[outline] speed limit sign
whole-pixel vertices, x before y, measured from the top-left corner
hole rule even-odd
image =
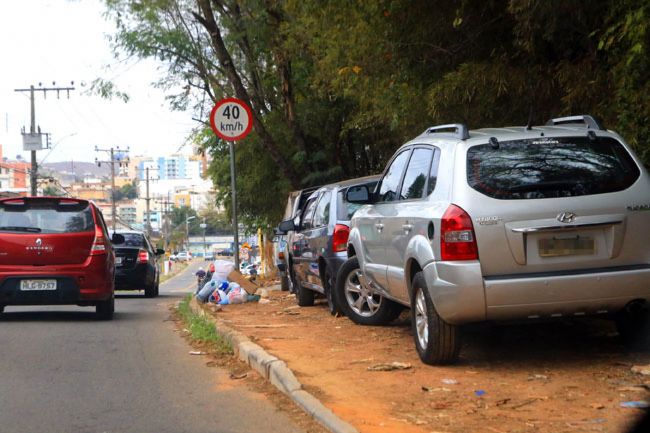
[[[211,112],[210,119],[211,126],[215,134],[221,138],[228,141],[236,141],[242,139],[247,136],[252,127],[252,114],[250,108],[241,100],[234,98],[227,98],[219,101],[214,107]]]

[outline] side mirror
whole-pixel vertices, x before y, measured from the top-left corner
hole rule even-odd
[[[296,225],[292,219],[288,220],[286,220],[281,222],[278,227],[278,231],[283,232],[285,232],[282,234],[285,234],[296,229]]]
[[[155,250],[155,254],[158,256],[163,255],[165,254],[165,250],[160,248],[158,248]]]
[[[125,238],[122,234],[114,233],[111,238],[111,240],[112,244],[117,245],[125,243]]]
[[[353,186],[348,188],[346,192],[345,198],[347,202],[351,203],[360,204],[367,204],[371,203],[371,196],[370,191],[367,185],[359,185],[357,186]]]

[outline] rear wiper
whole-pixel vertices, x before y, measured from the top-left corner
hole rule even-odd
[[[0,226],[0,230],[13,231],[29,232],[34,233],[40,233],[41,229],[37,227],[12,226]]]

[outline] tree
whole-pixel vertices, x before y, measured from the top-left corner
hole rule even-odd
[[[138,197],[138,189],[136,184],[133,182],[131,183],[126,183],[116,190],[115,195],[115,199],[118,201],[126,199],[134,199]]]

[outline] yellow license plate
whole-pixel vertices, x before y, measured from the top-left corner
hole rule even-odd
[[[584,255],[591,255],[595,253],[595,243],[593,238],[576,236],[572,238],[547,238],[538,240],[538,249],[540,257],[554,257],[561,256]]]

